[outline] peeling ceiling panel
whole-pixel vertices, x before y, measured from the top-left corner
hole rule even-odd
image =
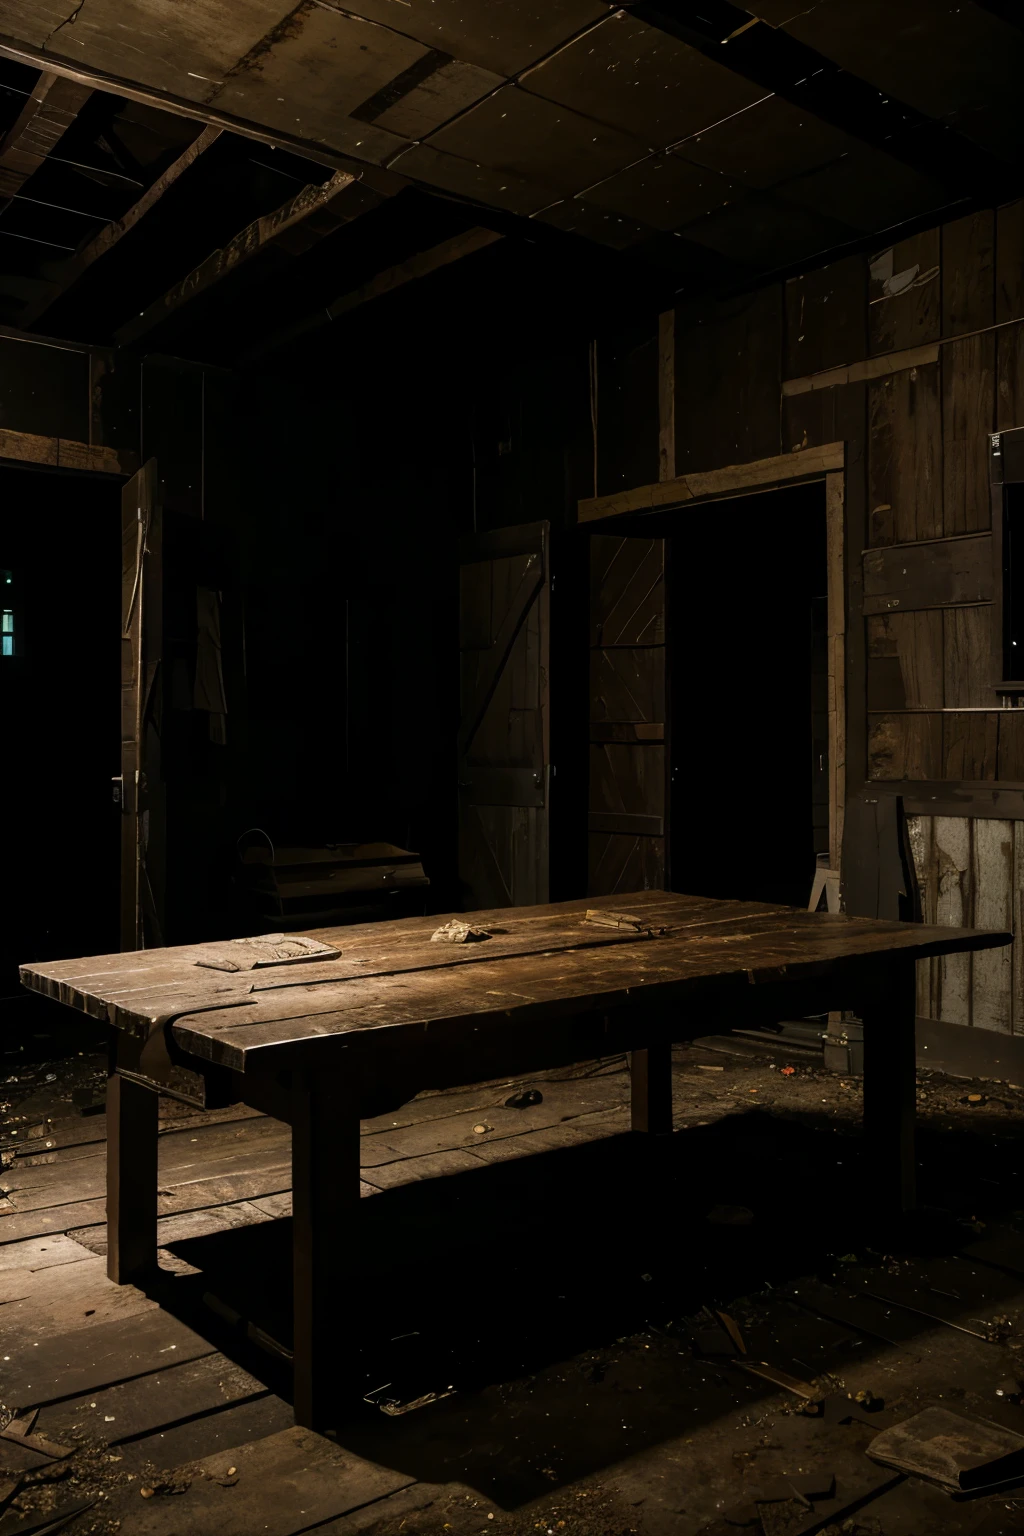
[[[748,111],[686,141],[677,152],[689,160],[714,169],[749,187],[765,189],[790,176],[798,175],[825,166],[857,146],[856,140],[776,96],[763,100]]]
[[[862,233],[876,231],[942,207],[949,202],[949,192],[940,185],[879,151],[860,145],[830,167],[781,183],[776,190],[787,201],[828,215]]]
[[[555,194],[570,194],[583,190],[646,155],[644,143],[527,92],[510,84],[431,138],[432,146],[553,189]]]
[[[462,156],[441,152],[428,143],[411,147],[393,162],[395,170],[428,186],[496,208],[526,217],[548,204],[558,195],[553,188],[475,162]]]
[[[522,82],[526,89],[645,140],[650,149],[660,149],[743,110],[766,94],[764,89],[727,70],[666,33],[648,27],[624,12],[615,12],[600,25],[526,74]]]
[[[1010,161],[1024,149],[1024,114],[1020,110],[1021,81],[1024,76],[1024,32],[965,0],[821,0],[804,8],[796,6],[785,30],[854,74],[930,116],[946,121],[977,143]]]
[[[740,189],[725,177],[669,154],[651,157],[621,172],[587,191],[587,201],[642,221],[656,230],[674,230],[723,206],[738,195]]]
[[[352,121],[349,115],[370,104],[429,55],[421,44],[383,28],[310,3],[295,11],[286,25],[264,38],[228,72],[222,85],[207,97],[215,108],[375,162],[396,152],[405,140],[368,120]]]
[[[854,233],[847,225],[771,199],[761,194],[755,193],[684,228],[680,233],[687,239],[712,249],[732,261],[765,270],[784,267],[817,255],[851,239]]]
[[[441,49],[471,64],[508,76],[516,74],[583,29],[608,15],[608,6],[599,0],[338,0],[342,8],[402,32],[434,49]]]
[[[278,25],[288,10],[288,0],[172,0],[85,0],[81,7],[73,0],[64,7],[64,18],[78,14],[48,40],[53,53],[74,62],[191,100],[204,101],[236,62]],[[17,24],[5,0],[0,15],[0,29],[12,36]],[[18,28],[20,39],[42,45],[36,25],[30,39]],[[22,3],[25,13],[39,11],[37,5]]]

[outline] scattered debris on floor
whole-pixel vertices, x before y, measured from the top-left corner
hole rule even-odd
[[[917,1081],[926,1209],[894,1252],[871,1241],[854,1211],[860,1079],[778,1059],[733,1057],[698,1046],[675,1053],[676,1136],[660,1155],[673,1188],[674,1231],[653,1246],[647,1210],[664,1209],[645,1162],[624,1173],[621,1144],[600,1155],[628,1123],[628,1082],[620,1059],[556,1080],[485,1085],[467,1096],[431,1094],[368,1129],[392,1161],[369,1155],[363,1178],[410,1169],[403,1189],[422,1253],[400,1281],[404,1323],[378,1357],[390,1367],[367,1381],[365,1418],[342,1428],[337,1444],[376,1466],[411,1468],[414,1482],[345,1518],[344,1532],[388,1536],[697,1536],[1006,1536],[1024,1526],[1024,1483],[989,1487],[999,1445],[1012,1460],[1024,1441],[1024,1090],[1003,1083],[968,1084],[923,1071]],[[195,1196],[196,1214],[166,1215],[162,1306],[184,1307],[189,1287],[212,1301],[187,1316],[209,1342],[213,1389],[176,1427],[160,1424],[159,1388],[97,1382],[78,1403],[16,1401],[0,1420],[0,1532],[42,1533],[62,1521],[69,1536],[146,1536],[158,1511],[185,1511],[211,1479],[194,1471],[212,1444],[224,1450],[215,1497],[238,1498],[241,1448],[266,1444],[290,1419],[277,1357],[252,1342],[275,1337],[267,1319],[242,1329],[243,1301],[213,1294],[258,1258],[275,1232],[281,1134],[267,1118],[203,1115],[170,1101],[162,1105],[162,1143],[193,1180],[214,1147],[223,1149],[215,1200]],[[91,1147],[102,1150],[103,1116],[78,1114],[74,1091],[103,1083],[103,1061],[87,1057],[33,1068],[12,1084],[2,1139],[9,1210],[52,1231],[46,1201],[91,1194]],[[0,1393],[27,1349],[70,1327],[102,1339],[85,1314],[103,1300],[101,1211],[91,1227],[57,1219],[57,1235],[0,1244],[0,1309],[12,1360],[0,1363]],[[416,1159],[456,1158],[432,1198],[461,1189],[467,1146],[479,1147],[492,1172],[534,1168],[529,1210],[514,1230],[487,1226],[505,1199],[463,1194],[465,1242],[430,1247],[431,1211]],[[960,1491],[890,1443],[936,1412],[957,1421],[980,1460],[959,1467]],[[574,1191],[597,1191],[570,1253],[550,1245],[543,1202],[564,1211],[560,1168]],[[152,1368],[166,1381],[206,1380],[198,1366],[156,1354]],[[716,1179],[691,1189],[694,1156]],[[813,1223],[791,1194],[805,1180]],[[239,1153],[251,1172],[223,1177]]]

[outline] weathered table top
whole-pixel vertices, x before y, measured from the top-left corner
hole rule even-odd
[[[322,1052],[331,1037],[344,1045],[386,1042],[388,1048],[414,1038],[422,1043],[431,1026],[465,1026],[468,1037],[512,1017],[612,1008],[637,995],[683,1000],[690,984],[727,984],[748,973],[799,977],[841,962],[893,953],[916,958],[1006,945],[1010,933],[919,925],[808,912],[796,908],[650,892],[467,914],[464,919],[490,936],[464,945],[430,941],[445,918],[433,916],[314,931],[307,935],[337,953],[292,964],[264,948],[268,940],[220,942],[22,966],[24,985],[141,1037],[170,1029],[176,1044],[191,1056],[239,1071],[286,1064]],[[588,909],[627,914],[643,921],[644,932],[601,927],[585,920]],[[291,936],[279,936],[284,950],[296,947]]]

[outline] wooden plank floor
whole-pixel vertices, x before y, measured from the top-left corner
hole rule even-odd
[[[254,1506],[224,1492],[245,1480],[274,1485],[273,1509],[260,1500],[261,1530],[287,1536],[386,1500],[389,1512],[415,1508],[418,1497],[393,1499],[418,1482],[294,1428],[289,1402],[266,1383],[275,1378],[273,1349],[254,1358],[268,1369],[253,1375],[212,1342],[229,1309],[207,1294],[197,1328],[136,1288],[114,1286],[105,1275],[105,1117],[98,1115],[31,1119],[6,1137],[0,1239],[0,1319],[3,1324],[0,1399],[15,1419],[0,1441],[0,1469],[23,1458],[44,1463],[48,1452],[82,1445],[107,1458],[109,1491],[70,1522],[76,1533],[120,1515],[120,1529],[177,1532],[180,1512],[173,1501],[139,1504],[139,1490],[182,1462],[202,1461],[203,1498],[190,1500],[189,1531],[249,1536]],[[364,1196],[614,1134],[628,1128],[628,1080],[621,1057],[533,1082],[509,1081],[429,1095],[361,1127]],[[175,1251],[182,1244],[290,1216],[290,1129],[245,1107],[185,1114],[170,1103],[159,1134],[160,1263],[168,1280],[192,1278],[198,1270]],[[540,1102],[510,1109],[505,1102],[527,1087],[537,1089]]]
[[[1024,1412],[994,1396],[995,1384],[1018,1371],[1006,1319],[1024,1335],[1024,1241],[987,1239],[972,1258],[959,1228],[941,1260],[853,1264],[852,1215],[820,1203],[855,1152],[858,1086],[802,1067],[789,1079],[761,1061],[740,1063],[696,1045],[675,1053],[675,1137],[656,1145],[628,1136],[628,1078],[621,1058],[545,1078],[427,1095],[362,1127],[367,1294],[365,1355],[369,1404],[336,1441],[294,1428],[288,1399],[287,1242],[290,1209],[288,1128],[245,1109],[186,1115],[170,1104],[160,1133],[161,1277],[151,1294],[110,1284],[104,1273],[103,1115],[24,1115],[3,1142],[0,1268],[0,1536],[67,1529],[71,1536],[295,1536],[314,1529],[335,1536],[472,1536],[553,1530],[564,1536],[697,1533],[733,1495],[737,1466],[761,1469],[784,1455],[818,1466],[824,1445],[835,1475],[863,1476],[863,1449],[785,1408],[802,1400],[706,1352],[707,1304],[727,1303],[743,1327],[750,1356],[803,1381],[828,1381],[923,1403],[956,1389],[965,1407],[989,1417]],[[923,1512],[896,1491],[886,1495],[886,1536],[917,1536]],[[969,1202],[994,1169],[953,1152]],[[975,1113],[955,1086],[933,1105],[936,1124]],[[965,1532],[978,1520],[949,1524],[947,1505],[927,1511],[927,1530]],[[1007,1179],[1024,1172],[1024,1143],[1000,1154]],[[531,1086],[541,1101],[518,1109],[505,1101]],[[393,1416],[379,1406],[407,1407],[423,1394],[436,1402]],[[535,1274],[540,1301],[525,1295]]]

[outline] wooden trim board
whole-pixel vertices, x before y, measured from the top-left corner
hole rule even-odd
[[[690,503],[737,496],[769,490],[794,482],[824,479],[829,473],[843,471],[845,462],[845,444],[840,442],[810,448],[779,456],[704,472],[696,472],[601,497],[585,498],[578,501],[578,523],[585,523],[626,514],[650,512]]]

